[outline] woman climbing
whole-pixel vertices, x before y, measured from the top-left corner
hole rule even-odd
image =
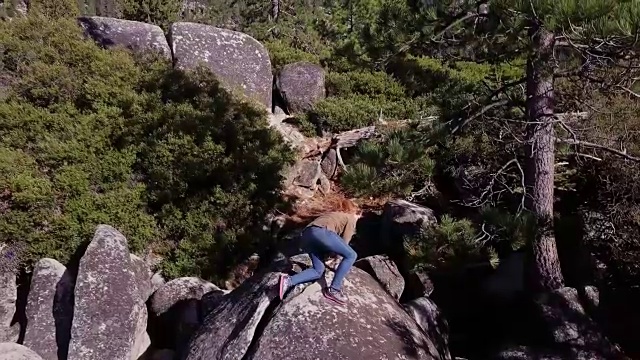
[[[353,202],[343,198],[339,205],[339,211],[329,211],[319,216],[304,228],[300,238],[300,246],[311,258],[313,266],[293,276],[281,275],[279,285],[280,299],[283,299],[287,291],[298,284],[314,281],[323,276],[325,268],[323,258],[330,253],[334,253],[343,257],[335,272],[331,285],[323,290],[323,295],[328,299],[340,305],[345,304],[347,299],[342,290],[342,284],[346,275],[356,260],[357,254],[348,244],[355,232],[357,220],[361,217],[361,212]]]

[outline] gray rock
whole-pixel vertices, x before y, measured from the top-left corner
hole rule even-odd
[[[139,302],[136,307],[139,309],[138,314],[138,318],[136,323],[134,339],[131,352],[132,354],[132,359],[138,359],[144,354],[151,344],[151,340],[149,335],[146,330],[147,330],[147,326],[148,314],[147,308],[144,302]]]
[[[535,349],[531,347],[525,346],[515,346],[503,350],[499,352],[494,356],[489,358],[492,360],[565,360],[564,354],[553,351],[549,349]]]
[[[581,302],[576,289],[565,287],[546,294],[540,295],[536,300],[536,306],[544,322],[547,326],[548,336],[552,341],[549,347],[563,351],[566,358],[577,359],[624,359],[620,350],[609,341],[602,332],[597,324],[586,312]]]
[[[156,51],[168,59],[172,59],[172,54],[164,33],[161,28],[155,25],[140,22],[104,17],[94,16],[78,17],[78,24],[83,28],[85,35],[89,36],[100,45],[106,48],[121,46],[137,52],[150,51]]]
[[[432,209],[403,200],[395,199],[387,202],[384,207],[382,215],[382,222],[380,230],[380,237],[377,251],[383,253],[388,254],[392,260],[396,263],[401,273],[406,274],[410,273],[411,267],[408,261],[404,242],[406,237],[414,236],[424,229],[437,224],[437,219]]]
[[[324,173],[320,173],[319,179],[320,187],[320,191],[324,194],[329,194],[331,190],[331,183],[330,181]]]
[[[152,278],[154,275],[151,271],[147,265],[144,260],[133,254],[130,255],[131,264],[137,283],[137,287],[139,291],[142,302],[146,302],[152,294],[157,288],[155,287],[157,284],[152,283]]]
[[[429,276],[426,272],[422,271],[412,271],[408,274],[407,278],[405,291],[408,298],[412,299],[431,295],[434,290],[434,285]]]
[[[199,305],[199,322],[202,323],[207,315],[221,302],[225,295],[226,295],[232,291],[227,290],[223,290],[217,291],[212,291],[204,295],[201,299]]]
[[[172,24],[170,34],[170,45],[173,51],[175,66],[180,69],[192,69],[202,64],[212,71],[229,90],[237,90],[248,97],[260,103],[265,108],[271,109],[273,80],[269,55],[263,45],[249,35],[208,25],[184,22]]]
[[[224,298],[206,318],[204,322],[193,336],[188,347],[187,360],[222,359],[242,359],[251,343],[258,324],[265,314],[267,307],[276,299],[277,295],[274,290],[278,280],[278,273],[272,272],[262,276],[255,275],[243,283]]]
[[[321,167],[324,174],[330,179],[334,177],[336,173],[337,167],[337,152],[335,148],[330,148],[325,154],[321,162]]]
[[[143,312],[134,274],[131,268],[129,251],[125,237],[111,226],[99,225],[92,240],[81,259],[76,282],[74,312],[68,360],[87,360],[100,359],[129,360],[134,356],[133,349],[136,339],[140,318]]]
[[[16,275],[12,272],[0,272],[0,341],[5,342],[17,342],[19,335],[19,326],[16,324],[12,326],[12,322],[16,309],[17,292]],[[1,252],[0,256],[4,255]]]
[[[26,347],[22,345],[14,343],[0,343],[0,360],[43,360],[37,353]]]
[[[344,284],[344,290],[350,301],[344,306],[337,306],[323,297],[321,283],[314,283],[308,286],[298,296],[287,298],[271,317],[267,318],[268,322],[254,346],[248,353],[247,359],[262,359],[266,360],[289,359],[311,360],[322,354],[322,358],[342,359],[444,359],[444,354],[439,353],[433,341],[426,336],[396,301],[387,294],[370,275],[357,268],[352,268],[348,275]],[[330,283],[333,273],[328,272],[325,282]]]
[[[325,71],[321,66],[306,62],[298,62],[285,65],[280,71],[277,77],[276,85],[285,102],[290,113],[297,113],[311,110],[316,103],[325,98]]]
[[[358,260],[354,265],[359,268],[365,271],[375,278],[382,286],[394,299],[399,300],[405,287],[405,282],[396,265],[385,255],[375,255]]]
[[[67,359],[73,313],[73,303],[74,279],[64,266],[54,259],[44,258],[37,263],[33,273],[28,296],[26,309],[27,325],[23,344],[37,353],[45,360]]]
[[[170,310],[175,305],[182,301],[193,300],[200,300],[206,294],[213,291],[221,291],[219,288],[211,283],[196,277],[182,277],[170,281],[165,284],[156,291],[151,298],[151,308],[155,315],[160,315]]]
[[[443,355],[443,359],[451,359],[449,348],[449,330],[448,323],[440,310],[434,302],[427,297],[423,297],[410,301],[402,306],[405,310],[412,318],[429,338],[433,340],[441,355]]]
[[[301,160],[298,166],[298,172],[296,177],[294,181],[294,185],[296,185],[312,189],[314,189],[317,187],[317,183],[321,173],[320,165],[318,161],[310,160]]]

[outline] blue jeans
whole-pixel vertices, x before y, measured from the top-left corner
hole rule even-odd
[[[341,290],[342,285],[344,278],[357,258],[357,254],[339,235],[334,232],[321,227],[311,226],[304,230],[301,236],[301,246],[303,250],[307,252],[311,258],[313,266],[291,277],[290,280],[292,286],[302,283],[314,281],[318,279],[323,275],[325,268],[322,258],[327,254],[331,252],[335,253],[343,257],[335,272],[331,287],[337,290]]]

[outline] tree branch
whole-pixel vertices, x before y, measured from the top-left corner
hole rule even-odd
[[[624,158],[628,160],[636,162],[640,162],[640,157],[633,156],[627,153],[626,150],[619,150],[599,144],[579,140],[575,139],[568,139],[556,138],[556,141],[567,144],[571,145],[580,146],[596,149],[611,153]]]

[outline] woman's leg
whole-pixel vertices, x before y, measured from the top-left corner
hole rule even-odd
[[[322,234],[318,238],[323,247],[327,250],[335,253],[343,257],[339,265],[336,270],[331,286],[334,289],[340,291],[341,289],[344,278],[354,263],[357,257],[356,253],[338,234],[326,229],[322,229]]]
[[[317,233],[314,228],[306,228],[302,234],[302,249],[307,250],[312,262],[312,267],[305,270],[293,276],[283,275],[280,276],[279,288],[280,298],[283,299],[286,292],[292,287],[299,284],[314,281],[320,278],[324,274],[325,266],[321,258],[322,255],[318,249]]]
[[[314,281],[320,278],[323,274],[325,270],[325,266],[319,257],[319,256],[314,253],[308,253],[311,258],[313,266],[295,275],[290,277],[289,282],[289,286],[294,286],[303,283]]]

